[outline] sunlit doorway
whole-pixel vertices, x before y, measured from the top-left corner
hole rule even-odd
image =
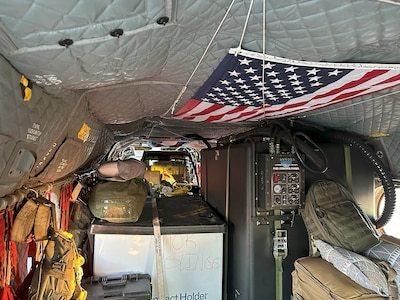
[[[396,202],[395,209],[391,218],[387,224],[382,228],[381,227],[380,232],[398,238],[400,238],[400,188],[396,186]],[[385,197],[382,185],[381,187],[377,187],[375,194],[376,195],[377,211],[377,215],[380,216],[383,210],[385,203]]]

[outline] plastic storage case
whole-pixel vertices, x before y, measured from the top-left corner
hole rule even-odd
[[[124,274],[117,277],[102,276],[104,277],[94,276],[87,278],[82,282],[82,286],[88,293],[87,300],[114,299],[148,300],[150,300],[152,296],[151,289],[151,277],[147,274]]]

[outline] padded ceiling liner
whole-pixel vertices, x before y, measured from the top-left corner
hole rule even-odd
[[[302,0],[275,0],[265,1],[265,35],[263,35],[263,1],[245,1],[218,0],[214,1],[176,0],[157,1],[123,0],[109,1],[47,0],[0,0],[0,53],[19,71],[53,94],[64,93],[64,89],[71,89],[84,94],[90,110],[98,120],[105,123],[117,135],[125,136],[143,133],[142,125],[156,118],[170,124],[171,108],[176,101],[175,112],[189,99],[211,74],[230,48],[236,47],[286,58],[309,61],[383,63],[400,63],[400,5],[396,2],[391,3],[375,0]],[[399,89],[393,89],[386,95],[380,94],[368,96],[292,117],[315,122],[320,125],[350,131],[368,136],[377,136],[390,159],[394,174],[400,175],[400,137],[398,133],[400,125]],[[235,131],[234,125],[208,124],[204,127],[182,122],[177,128],[183,133],[187,133],[187,129],[215,138]],[[67,47],[61,46],[58,42],[69,38],[73,43]],[[118,37],[109,34],[116,29],[123,29],[123,34]],[[159,17],[169,17],[166,24],[157,24]],[[241,124],[239,131],[258,124]]]

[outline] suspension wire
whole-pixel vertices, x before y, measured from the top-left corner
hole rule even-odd
[[[235,1],[236,0],[232,0],[230,5],[227,10],[224,16],[213,35],[211,39],[201,57],[195,68],[189,77],[189,78],[186,83],[181,90],[178,96],[171,106],[170,107],[162,116],[163,117],[167,115],[170,110],[172,115],[173,114],[176,106],[180,100],[182,96],[186,90],[189,83],[202,62],[210,47],[215,38],[226,19]]]
[[[262,36],[262,55],[263,53],[261,76],[262,74],[262,89],[261,87],[262,95],[262,103],[263,107],[262,107],[264,119],[265,119],[266,112],[265,99],[265,76],[264,72],[265,68],[266,40],[266,0],[264,0],[263,3],[263,15]],[[242,45],[245,33],[247,29],[248,23],[252,9],[254,1],[252,0],[249,7],[246,18],[241,37],[240,41],[235,53],[235,57],[239,53],[242,48]]]
[[[254,1],[255,0],[251,0],[251,1],[247,14],[244,26],[243,25],[243,29],[240,41],[236,51],[235,56],[237,55],[241,48],[245,33],[246,32],[249,19],[252,8]]]
[[[150,140],[150,138],[152,135],[152,133],[155,128],[158,124],[157,122],[153,122],[153,123],[149,132],[146,137],[147,140]]]
[[[266,116],[265,97],[265,68],[266,40],[266,0],[264,0],[263,3],[263,28],[262,47],[263,54],[262,67],[262,71],[261,69],[262,75],[262,97],[263,113],[263,117],[265,120]]]
[[[382,2],[385,3],[399,6],[400,4],[399,2],[388,0],[378,0],[378,2]]]

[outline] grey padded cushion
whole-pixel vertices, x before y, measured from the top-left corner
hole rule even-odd
[[[387,280],[384,274],[377,265],[367,258],[361,255],[339,247],[333,246],[320,240],[316,240],[315,243],[320,253],[322,258],[331,263],[340,271],[348,276],[363,287],[370,289],[382,296],[388,297],[388,292]]]
[[[390,264],[397,274],[395,278],[395,282],[400,292],[400,248],[390,243],[383,241],[379,241],[381,242],[366,251],[365,250],[364,254],[369,257],[381,260],[386,261]]]

